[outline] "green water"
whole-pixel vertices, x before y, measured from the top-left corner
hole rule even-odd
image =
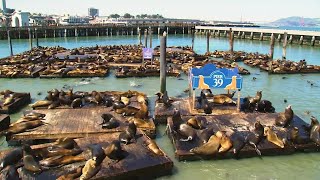
[[[173,175],[160,178],[161,179],[319,179],[320,175],[320,154],[316,153],[299,153],[294,155],[273,157],[253,158],[237,160],[232,159],[228,160],[183,162],[175,161],[173,147],[167,136],[163,136],[165,126],[161,125],[157,130],[158,134],[156,140],[159,145],[169,156],[174,162],[174,171]],[[242,96],[254,95],[257,90],[263,90],[263,99],[271,100],[277,111],[282,111],[287,105],[291,104],[295,113],[309,123],[311,114],[320,119],[320,107],[318,94],[320,93],[320,75],[314,74],[304,75],[270,75],[257,69],[254,69],[241,64],[251,71],[251,75],[244,77],[243,88],[241,92]],[[0,89],[10,89],[16,91],[30,92],[34,101],[44,98],[46,91],[55,88],[60,89],[65,85],[71,86],[76,90],[84,90],[88,91],[97,90],[114,90],[125,91],[130,89],[144,92],[148,95],[153,107],[155,98],[154,93],[159,90],[159,78],[154,77],[142,78],[116,79],[112,73],[106,78],[91,78],[82,83],[80,79],[0,79]],[[59,45],[68,48],[87,46],[113,44],[135,44],[139,42],[137,36],[114,36],[112,37],[51,38],[40,39],[40,45],[45,46],[54,46]],[[296,60],[305,59],[311,64],[320,64],[320,51],[319,47],[288,45],[287,54],[288,59]],[[253,52],[268,53],[269,49],[269,42],[265,42],[244,40],[235,40],[235,50],[241,50]],[[182,91],[187,88],[187,75],[182,75],[183,80],[178,80],[172,77],[167,78],[167,89],[170,96],[187,96]],[[169,35],[168,40],[168,45],[191,45],[191,37],[187,35]],[[216,49],[223,50],[228,50],[228,40],[223,38],[217,39],[211,39],[211,44],[210,48],[212,51]],[[13,40],[14,52],[18,53],[28,49],[28,40]],[[204,53],[206,44],[205,37],[197,36],[195,40],[195,49],[197,53]],[[0,58],[9,55],[7,41],[0,41]],[[275,50],[275,57],[281,57],[281,45],[276,43]],[[159,45],[159,40],[157,36],[153,36],[153,46]],[[132,81],[143,86],[137,88],[129,86]],[[22,113],[20,112],[11,116],[13,120],[17,119]],[[306,80],[314,82],[313,88]],[[0,148],[2,149],[7,148],[5,143]],[[288,104],[283,102],[284,98],[288,100]],[[254,76],[258,79],[255,81],[251,80]],[[307,111],[311,112],[310,114],[304,113]],[[38,95],[39,91],[43,95]],[[286,80],[281,78],[285,76]]]

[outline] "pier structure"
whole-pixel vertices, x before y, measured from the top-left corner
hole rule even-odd
[[[261,40],[259,41],[271,40],[271,35],[273,34],[276,38],[277,36],[277,41],[282,42],[287,41],[287,43],[292,44],[307,45],[316,46],[320,46],[320,32],[314,31],[309,31],[289,30],[273,29],[253,28],[249,28],[233,27],[232,30],[234,33],[234,37],[240,39]],[[203,35],[207,32],[211,34],[215,34],[214,38],[215,37],[226,37],[230,35],[226,32],[228,32],[230,28],[231,27],[225,27],[205,26],[195,26],[195,30],[197,35]],[[289,37],[289,39],[286,38]]]
[[[70,37],[91,36],[101,36],[124,35],[129,35],[127,34],[135,35],[139,35],[139,28],[143,32],[148,29],[154,34],[162,34],[165,30],[169,34],[182,34],[186,33],[187,34],[191,34],[191,30],[195,26],[192,24],[146,24],[142,25],[129,25],[125,26],[105,25],[79,25],[75,26],[71,25],[67,26],[41,26],[19,27],[11,27],[7,29],[10,30],[10,39],[28,39],[30,36],[30,31],[33,38],[37,35],[38,38]],[[0,29],[0,40],[8,39],[8,34],[6,29]],[[37,28],[37,34],[34,33]]]

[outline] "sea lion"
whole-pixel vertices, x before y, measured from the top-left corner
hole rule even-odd
[[[211,114],[212,112],[212,106],[211,108],[210,104],[205,95],[203,92],[204,91],[201,91],[200,96],[200,98],[198,100],[200,104],[201,108],[202,109],[203,109],[206,114]]]
[[[123,102],[119,101],[117,101],[113,103],[113,108],[114,110],[119,109],[121,109],[125,107],[126,106]]]
[[[21,178],[19,177],[19,173],[17,172],[17,168],[15,166],[11,165],[8,166],[1,172],[2,176],[2,180],[20,180]]]
[[[67,155],[77,155],[81,153],[83,151],[79,148],[70,149],[58,148],[57,147],[55,148],[48,147],[46,148],[35,149],[34,148],[33,153],[36,157],[47,158],[56,156]]]
[[[189,119],[188,119],[186,124],[187,124],[195,129],[203,129],[203,124],[201,120],[199,120],[197,116],[195,116],[193,117]]]
[[[5,97],[9,96],[10,94],[15,93],[13,91],[9,90],[2,90],[4,91],[0,91],[0,95],[3,95]]]
[[[148,146],[147,144],[148,149],[152,150],[150,151],[157,155],[162,156],[164,156],[164,154],[159,148],[155,141],[154,141],[151,139],[150,138],[147,142]]]
[[[60,102],[58,101],[53,101],[52,104],[51,103],[48,107],[48,109],[54,109],[60,106]]]
[[[9,97],[5,98],[5,100],[3,104],[5,106],[6,106],[14,102],[14,98],[11,94]]]
[[[285,112],[280,112],[278,116],[277,118],[276,116],[275,123],[276,125],[282,127],[286,127],[290,124],[292,120],[294,115],[293,111],[291,107],[291,105],[288,105],[285,110]]]
[[[77,156],[68,155],[66,156],[56,156],[47,158],[40,161],[40,165],[47,167],[55,167],[57,166],[71,164],[77,162],[85,161],[86,159],[83,157],[79,155]]]
[[[210,156],[211,155],[215,155],[217,153],[220,146],[220,138],[214,135],[212,135],[208,141],[208,142],[198,147],[196,147],[190,150],[190,152],[200,155]]]
[[[91,152],[92,158],[95,157],[96,157],[96,162],[99,164],[101,164],[104,159],[106,156],[106,155],[101,145],[99,144],[92,144],[87,147],[89,148]]]
[[[114,141],[105,148],[103,148],[105,155],[109,158],[113,160],[122,160],[120,159],[124,158],[123,151],[121,147],[121,145],[120,141],[116,140]]]
[[[218,94],[221,95],[226,96],[232,99],[234,96],[236,92],[237,91],[233,91],[230,95],[230,93],[224,94]]]
[[[126,128],[124,132],[120,133],[119,137],[119,141],[127,145],[132,139],[135,140],[136,132],[137,128],[135,124],[133,123],[135,122],[129,122],[129,124]]]
[[[80,177],[82,173],[82,170],[83,166],[81,166],[74,170],[69,172],[68,174],[62,175],[61,176],[56,179],[58,180],[72,180]]]
[[[282,148],[284,148],[284,144],[282,140],[280,140],[275,132],[269,127],[265,127],[264,130],[264,136],[266,136],[268,141]]]
[[[181,116],[180,111],[175,108],[174,107],[172,119],[173,123],[173,131],[177,132],[177,131],[179,128],[180,124],[181,124],[185,121],[183,121]]]
[[[223,95],[216,95],[212,98],[214,98],[213,101],[214,103],[219,104],[236,104],[236,102],[227,96]]]
[[[320,125],[318,121],[315,117],[312,116],[311,119],[311,124],[310,135],[310,139],[314,142],[319,146],[320,144]]]
[[[135,124],[137,128],[154,128],[154,126],[149,120],[145,120],[138,118],[131,117],[128,119],[130,123],[131,121],[135,123],[133,124]]]
[[[111,129],[116,128],[120,125],[118,121],[118,120],[113,117],[108,121],[103,123],[102,124],[102,128],[105,129],[106,128],[107,129]]]
[[[201,92],[207,97],[213,97],[213,93],[212,93],[211,89],[202,89]]]
[[[58,138],[54,144],[51,149],[55,148],[59,148],[70,149],[77,148],[78,146],[76,142],[75,143],[74,139],[70,138],[60,138],[59,140]]]
[[[46,115],[42,113],[40,113],[33,111],[29,112],[25,111],[23,114],[25,119],[32,120],[43,119]]]
[[[221,139],[220,142],[221,147],[220,147],[218,152],[222,152],[220,153],[228,151],[232,146],[232,143],[230,139],[225,133],[221,131],[217,131],[215,135],[217,135],[215,136]]]
[[[167,91],[165,91],[162,96],[162,102],[164,103],[165,107],[170,107],[172,104],[172,102],[169,98],[169,97],[167,93]]]
[[[304,138],[299,135],[299,131],[298,127],[292,127],[294,128],[290,129],[288,136],[288,140],[295,144],[306,144],[310,142],[310,138],[308,137],[309,138]]]
[[[196,131],[190,126],[186,124],[180,124],[178,131],[177,132],[182,136],[187,138],[185,139],[180,139],[180,141],[189,141],[193,140],[196,136]]]
[[[87,180],[91,178],[97,174],[101,168],[101,164],[98,164],[96,161],[96,157],[92,157],[94,158],[88,160],[85,164],[85,165],[82,170],[82,175],[80,176],[80,180]]]
[[[30,105],[32,109],[33,107],[33,109],[39,107],[43,107],[51,105],[53,101],[45,100],[40,100],[36,102],[35,103]]]
[[[35,128],[45,124],[43,121],[39,120],[33,120],[35,121],[20,122],[22,123],[15,124],[8,129],[4,131],[0,132],[0,136],[4,135],[8,136],[26,131],[26,130]]]
[[[28,146],[24,146],[23,149],[23,159],[24,169],[25,169],[30,172],[34,173],[38,173],[42,171],[41,167],[37,161],[35,159],[32,154],[32,151],[30,147]]]
[[[125,116],[132,116],[138,113],[139,109],[136,108],[131,106],[127,106],[125,107],[120,109],[116,109],[115,112],[119,114],[121,114]]]
[[[249,131],[249,132],[245,139],[245,142],[252,146],[260,157],[261,155],[261,153],[257,146],[261,141],[264,136],[264,128],[260,122],[261,121],[256,121],[254,124],[254,129],[253,131]]]
[[[140,103],[147,103],[145,96],[139,94],[137,97],[137,101]]]
[[[127,106],[129,103],[130,105],[130,99],[126,97],[122,96],[121,96],[120,100],[121,98],[121,102],[122,102]]]
[[[198,137],[203,143],[207,143],[207,142],[211,136],[215,134],[214,129],[213,131],[213,127],[211,127],[201,130],[197,130],[196,133]]]
[[[257,91],[256,96],[255,97],[251,97],[249,98],[249,102],[250,104],[254,104],[260,102],[260,101],[262,97],[262,91]]]
[[[232,147],[232,152],[234,153],[235,157],[238,157],[239,153],[241,150],[245,145],[245,138],[241,133],[237,131],[238,132],[234,132],[230,137],[233,146]]]
[[[144,103],[140,103],[140,109],[134,116],[135,118],[146,119],[147,119],[149,114],[148,113],[148,106]]]
[[[77,98],[73,100],[70,106],[72,107],[70,108],[81,108],[83,106],[82,101],[82,99],[81,98]]]
[[[261,112],[264,113],[273,113],[275,112],[275,108],[273,107],[271,102],[267,100],[262,100],[256,104],[255,111]]]
[[[22,148],[18,147],[20,148],[16,148],[11,151],[6,155],[3,158],[0,162],[0,171],[6,167],[10,165],[14,165],[20,161],[23,156],[23,152]]]

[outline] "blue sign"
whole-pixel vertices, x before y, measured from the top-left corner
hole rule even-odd
[[[200,68],[191,68],[189,74],[189,83],[191,83],[193,89],[202,89],[219,88],[223,88],[227,90],[238,90],[242,88],[242,83],[243,79],[242,78],[238,73],[238,68],[234,68],[230,69],[226,68],[218,68],[213,64],[206,64],[204,67]]]
[[[143,58],[146,59],[152,59],[153,55],[153,49],[151,48],[143,48]]]

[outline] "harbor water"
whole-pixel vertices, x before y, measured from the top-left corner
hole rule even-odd
[[[319,179],[320,175],[320,153],[298,153],[293,155],[243,159],[237,160],[233,159],[209,161],[179,162],[174,158],[174,149],[168,137],[164,135],[165,125],[160,125],[157,129],[157,136],[156,141],[161,148],[167,153],[174,162],[174,166],[173,175],[159,178],[160,179],[264,179]],[[319,96],[320,90],[320,74],[271,75],[256,68],[250,68],[242,63],[238,63],[250,71],[252,75],[244,76],[243,88],[240,93],[242,97],[255,95],[256,91],[261,90],[263,94],[262,99],[267,99],[271,101],[277,112],[283,111],[288,104],[291,104],[295,114],[296,114],[309,123],[311,114],[320,120],[320,100]],[[154,108],[155,93],[159,91],[159,77],[116,79],[112,71],[107,78],[87,78],[83,79],[77,78],[71,79],[0,79],[0,90],[7,89],[20,92],[30,92],[32,96],[32,101],[43,99],[48,91],[54,88],[61,89],[64,85],[77,90],[87,91],[98,90],[98,91],[115,90],[121,91],[136,90],[146,93],[151,101],[150,107]],[[53,38],[39,39],[40,46],[62,46],[68,48],[74,48],[84,46],[107,45],[134,44],[138,44],[138,36],[114,36]],[[304,46],[296,45],[288,45],[287,50],[287,59],[297,61],[304,59],[310,64],[320,65],[320,51],[319,47]],[[269,41],[261,41],[241,40],[235,39],[234,49],[249,52],[269,53]],[[182,75],[182,80],[172,77],[167,77],[167,89],[170,96],[188,96],[183,92],[187,87],[187,75]],[[168,46],[191,46],[191,35],[168,35]],[[210,41],[210,50],[228,50],[229,44],[227,38],[212,38]],[[29,50],[29,40],[13,40],[13,44],[14,54]],[[206,40],[205,36],[196,36],[195,41],[195,51],[200,54],[205,53],[206,47]],[[0,58],[8,56],[9,54],[7,41],[0,41]],[[280,58],[282,54],[282,44],[276,42],[274,58]],[[155,35],[153,38],[153,46],[159,45],[159,37]],[[21,115],[22,111],[11,116],[11,119],[15,120]],[[0,149],[4,149],[8,148],[6,143],[2,143]],[[1,137],[0,141],[3,142],[5,138]],[[132,86],[133,84],[142,86]],[[287,103],[283,102],[286,98]],[[252,79],[256,76],[256,80]]]

